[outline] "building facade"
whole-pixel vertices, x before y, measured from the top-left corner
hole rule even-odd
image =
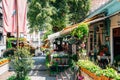
[[[109,1],[108,2],[108,3],[99,8],[89,15],[88,18],[92,20],[93,18],[93,20],[97,19],[99,19],[93,22],[95,23],[90,24],[89,29],[90,29],[88,43],[88,52],[92,52],[91,51],[95,52],[95,48],[97,47],[98,52],[96,53],[100,54],[101,49],[102,45],[106,45],[104,46],[107,47],[107,51],[109,51],[106,53],[110,55],[110,60],[111,64],[115,64],[113,63],[116,62],[116,56],[119,56],[120,54],[119,55],[120,51],[119,52],[120,44],[120,31],[119,33],[120,29],[120,12],[119,14],[120,10],[120,1],[118,0],[111,0]]]

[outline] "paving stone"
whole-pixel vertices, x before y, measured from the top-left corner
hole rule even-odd
[[[16,73],[12,72],[14,71],[8,71],[4,73],[5,74],[0,75],[0,80],[6,80],[11,76]]]

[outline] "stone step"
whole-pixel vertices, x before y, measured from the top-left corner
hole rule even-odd
[[[72,68],[68,68],[67,70],[69,74],[74,74],[74,72],[70,69]]]
[[[71,74],[67,73],[67,71],[65,71],[65,76],[66,74],[67,79],[70,79]]]
[[[63,72],[61,73],[63,80],[67,80],[65,79],[69,80],[68,79],[65,73]]]
[[[62,80],[60,75],[56,75],[56,80]]]
[[[40,65],[35,65],[31,68],[34,69],[47,69],[46,65],[44,65],[38,64]]]
[[[70,68],[68,69],[63,72],[62,72],[56,76],[56,80],[70,80],[72,78],[73,74],[74,74]]]

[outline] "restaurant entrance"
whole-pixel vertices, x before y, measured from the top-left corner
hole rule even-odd
[[[114,28],[113,31],[113,50],[114,54],[113,52],[115,62],[117,65],[120,61],[120,27],[118,28]]]

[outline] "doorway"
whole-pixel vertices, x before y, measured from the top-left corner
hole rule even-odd
[[[120,63],[120,27],[118,28],[114,28],[113,31],[113,51],[115,63],[117,65],[119,61]]]

